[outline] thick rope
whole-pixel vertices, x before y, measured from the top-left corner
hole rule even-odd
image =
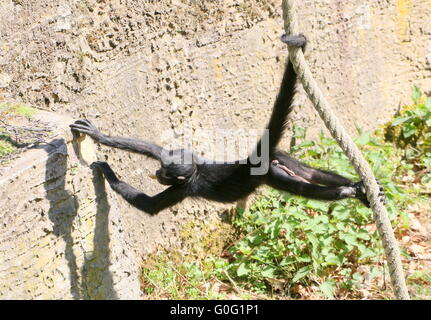
[[[295,47],[289,47],[289,57],[298,75],[309,98],[330,132],[343,150],[364,182],[367,196],[373,211],[378,231],[383,244],[388,263],[392,285],[397,299],[409,300],[409,295],[405,282],[399,249],[394,234],[386,209],[379,198],[379,187],[370,166],[364,158],[354,142],[340,123],[332,108],[322,93],[312,75],[301,50]],[[286,34],[291,35],[299,34],[294,15],[294,0],[283,0],[283,15]]]

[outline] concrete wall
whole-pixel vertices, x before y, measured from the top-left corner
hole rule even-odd
[[[166,130],[174,129],[180,137],[185,124],[194,130],[216,128],[227,129],[250,128],[262,130],[270,114],[287,53],[279,38],[282,33],[281,1],[238,0],[202,1],[126,1],[122,0],[95,1],[0,0],[0,100],[21,100],[47,111],[67,114],[74,119],[85,117],[93,120],[105,133],[138,137],[161,143]],[[376,128],[393,114],[400,103],[408,103],[412,83],[428,91],[431,85],[431,0],[364,1],[340,0],[306,1],[300,5],[301,28],[309,40],[307,58],[316,77],[351,133],[355,132],[354,123],[366,129]],[[71,264],[81,268],[85,259],[77,254],[71,255],[67,242],[72,239],[80,245],[86,237],[77,234],[83,227],[70,202],[70,217],[64,221],[54,222],[34,210],[37,203],[44,203],[46,207],[65,194],[48,193],[45,187],[33,190],[42,201],[21,201],[19,190],[2,184],[1,203],[19,209],[0,216],[0,223],[10,215],[15,223],[3,223],[1,243],[6,243],[0,252],[1,296],[28,298],[38,297],[75,298],[94,297],[84,293],[77,294],[66,285],[77,285],[75,280],[63,282],[64,288],[50,293],[35,276],[42,268],[55,282],[66,274],[39,265],[34,255],[23,255],[22,261],[16,256],[32,247],[43,248],[60,246],[63,257],[58,259],[51,249],[43,252],[50,266],[57,264],[72,273],[72,279],[81,277],[73,274]],[[121,233],[112,233],[103,241],[111,243],[122,233],[124,238],[114,246],[129,248],[131,254],[138,259],[159,246],[176,245],[181,223],[193,219],[201,221],[228,208],[208,201],[188,200],[152,218],[132,208],[108,189],[108,204],[124,227]],[[156,168],[158,163],[139,156],[101,146],[97,151],[99,159],[108,161],[123,179],[151,194],[161,191],[163,187],[147,178]],[[315,131],[320,130],[322,124],[301,92],[294,120]],[[211,142],[211,137],[197,135],[193,145],[201,148]],[[80,179],[92,179],[85,166],[80,165]],[[42,168],[32,174],[46,184],[47,178]],[[94,203],[89,211],[89,220],[98,217]],[[88,181],[82,188],[91,195],[94,191]],[[60,163],[50,167],[53,172],[65,165]],[[43,237],[44,228],[51,232],[49,237]],[[10,246],[22,247],[21,251],[11,250]],[[63,184],[67,185],[74,179],[68,177]],[[74,197],[76,190],[71,189],[69,196]],[[133,269],[133,263],[127,263],[127,269]],[[36,282],[42,289],[33,289]],[[46,153],[38,155],[46,160]],[[3,232],[10,237],[3,240]],[[29,203],[26,207],[17,203]],[[13,260],[16,266],[7,263]]]

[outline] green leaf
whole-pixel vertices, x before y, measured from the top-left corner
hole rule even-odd
[[[343,222],[337,222],[336,224],[336,228],[341,231],[345,230],[346,228],[346,224]]]
[[[325,262],[329,265],[340,265],[342,262],[339,257],[332,253],[329,253],[325,258]]]
[[[401,211],[400,214],[400,216],[402,220],[404,228],[410,228],[410,220],[406,212],[405,211]]]
[[[311,270],[311,268],[309,265],[298,270],[295,274],[295,275],[292,280],[292,283],[296,283],[297,282],[309,274]]]
[[[409,116],[405,117],[398,117],[393,120],[392,125],[394,127],[407,121],[410,120],[411,117],[407,117]]]
[[[335,285],[333,281],[326,281],[320,285],[320,289],[325,296],[329,299],[334,299],[334,297]]]
[[[350,209],[344,206],[343,206],[338,205],[333,209],[332,214],[336,218],[340,220],[346,220],[351,214]],[[343,230],[344,226],[344,224],[342,228],[342,229],[339,230]]]
[[[345,233],[344,234],[340,234],[340,239],[344,240],[346,243],[351,245],[355,246],[357,245],[356,236],[351,234]]]
[[[431,174],[427,174],[423,176],[421,180],[421,181],[423,184],[427,184],[431,182]]]
[[[249,274],[250,274],[251,271],[246,263],[241,263],[238,268],[237,271],[237,275],[240,277],[245,276]]]
[[[360,136],[355,139],[356,144],[360,146],[366,145],[369,144],[370,140],[371,140],[370,136],[370,132],[365,132],[360,135]]]
[[[290,257],[287,257],[283,258],[279,265],[279,266],[284,267],[288,266],[296,262],[295,259],[296,258]]]
[[[276,273],[276,268],[275,268],[271,266],[268,266],[264,267],[261,273],[263,277],[268,278],[274,278]]]
[[[297,261],[303,263],[308,263],[312,261],[311,257],[307,255],[303,255],[299,257],[297,257]]]
[[[425,105],[426,109],[430,110],[431,112],[431,97],[428,97],[426,100]]]
[[[311,199],[307,199],[306,207],[307,205],[307,207],[317,211],[323,212],[327,212],[329,205],[327,202],[316,200]]]
[[[356,234],[356,236],[360,239],[365,240],[367,240],[365,241],[370,240],[370,236],[367,230],[363,229],[359,230]]]
[[[352,277],[354,281],[355,280],[358,283],[362,282],[364,280],[363,276],[358,272],[355,272]]]
[[[414,84],[412,92],[412,96],[411,96],[414,103],[414,104],[418,104],[419,101],[422,96],[422,93],[420,89],[415,85]]]
[[[251,253],[252,252],[252,248],[249,247],[246,243],[242,242],[240,243],[239,244],[238,249],[242,254],[247,255]]]
[[[282,223],[282,219],[278,219],[265,226],[265,233],[269,234],[271,239],[275,239],[277,238],[281,228]]]
[[[293,130],[293,136],[296,138],[304,139],[306,135],[306,130],[305,128],[294,125]]]
[[[415,134],[417,129],[417,128],[414,124],[410,123],[407,123],[403,128],[403,137],[406,138],[407,138]]]
[[[263,242],[264,240],[264,238],[261,233],[257,233],[253,235],[249,235],[247,238],[248,241],[250,241],[250,244],[254,246],[256,246]],[[243,252],[243,253],[248,254],[251,252],[251,249],[247,247],[248,248],[241,248],[241,249]],[[248,251],[245,253],[244,250]]]
[[[360,261],[364,260],[368,258],[371,258],[376,256],[376,252],[374,250],[367,248],[364,246],[359,246],[361,249],[361,254],[358,259]]]

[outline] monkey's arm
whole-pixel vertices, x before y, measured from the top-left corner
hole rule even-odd
[[[163,148],[155,144],[140,140],[130,138],[116,137],[111,137],[101,133],[90,121],[86,120],[78,120],[70,126],[72,130],[88,135],[98,142],[105,145],[112,147],[121,149],[146,155],[155,159],[160,160],[161,155]]]
[[[184,192],[180,186],[172,186],[160,193],[152,197],[143,193],[117,178],[114,172],[106,162],[98,161],[92,164],[91,167],[100,169],[113,190],[120,194],[125,200],[135,207],[149,214],[154,215],[164,209],[174,205],[185,198]]]

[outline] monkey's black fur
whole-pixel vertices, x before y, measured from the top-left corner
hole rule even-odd
[[[124,182],[119,180],[109,165],[105,162],[98,161],[93,163],[91,167],[101,169],[111,187],[133,206],[150,214],[154,214],[181,201],[187,197],[200,197],[220,202],[233,202],[245,197],[256,189],[259,185],[266,184],[277,189],[311,198],[325,200],[336,200],[350,197],[359,199],[368,206],[362,182],[354,183],[348,179],[334,173],[312,168],[291,157],[287,154],[276,149],[286,125],[286,119],[292,108],[292,102],[295,92],[296,74],[291,63],[288,59],[279,91],[266,132],[257,145],[252,154],[259,152],[263,143],[268,140],[268,157],[257,164],[253,164],[251,155],[244,161],[237,161],[229,163],[206,163],[190,151],[182,149],[176,150],[166,150],[159,146],[151,143],[134,139],[108,136],[103,134],[88,120],[79,120],[71,125],[72,130],[91,136],[94,140],[105,145],[143,154],[160,161],[162,167],[155,173],[159,182],[170,187],[155,196],[149,196]],[[292,46],[304,47],[306,43],[305,36],[283,36],[282,41]],[[263,165],[265,161],[269,169],[265,175],[251,175],[251,169]]]

